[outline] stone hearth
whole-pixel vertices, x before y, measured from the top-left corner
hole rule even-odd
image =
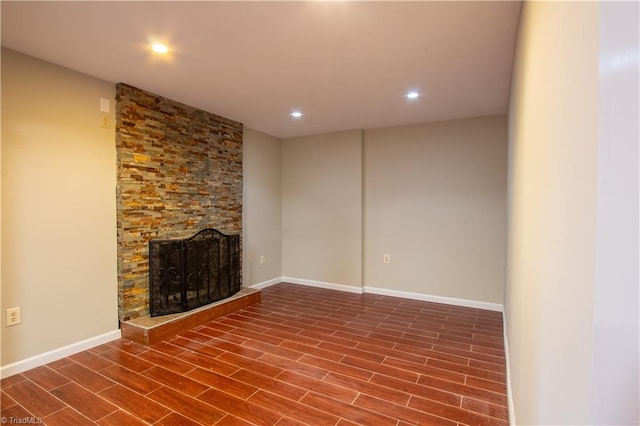
[[[182,332],[207,323],[219,317],[260,302],[261,298],[260,290],[248,288],[242,288],[238,293],[226,299],[186,312],[156,317],[151,317],[147,314],[128,321],[121,321],[120,325],[123,337],[138,343],[149,346],[170,338]]]

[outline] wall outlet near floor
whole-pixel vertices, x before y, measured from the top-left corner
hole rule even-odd
[[[11,308],[6,310],[6,318],[7,326],[11,326],[20,324],[21,322],[21,308],[19,307],[14,307],[16,308]]]
[[[260,264],[263,265],[266,263],[266,259],[265,255],[261,255],[260,258]]]
[[[389,264],[390,262],[390,255],[388,254],[384,254],[383,258],[383,262],[386,264]]]

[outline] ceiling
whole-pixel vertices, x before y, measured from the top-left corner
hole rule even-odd
[[[240,122],[249,127],[280,138],[286,138],[344,130],[377,128],[506,113],[520,6],[520,1],[424,2],[323,2],[319,1],[259,2],[186,1],[160,2],[59,2],[1,1],[1,45],[114,83],[123,82]],[[149,42],[160,41],[170,46],[170,53],[162,57],[150,51]],[[406,100],[405,93],[414,89],[422,95],[417,100]],[[297,109],[305,114],[300,119],[291,118],[290,111]]]

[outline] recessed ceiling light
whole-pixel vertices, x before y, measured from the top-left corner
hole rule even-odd
[[[417,99],[419,97],[419,93],[415,91],[411,91],[406,94],[406,97],[409,99]]]
[[[290,115],[294,118],[301,118],[303,114],[299,111],[292,111]]]
[[[168,53],[169,50],[167,46],[159,43],[153,43],[151,47],[153,51],[157,53],[164,54]]]

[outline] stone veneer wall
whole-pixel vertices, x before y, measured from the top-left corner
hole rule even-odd
[[[226,234],[242,233],[242,124],[162,97],[119,82],[116,87],[117,204],[118,262],[118,299],[120,320],[127,320],[148,314],[148,241],[152,239],[186,238],[205,228],[215,228]]]

